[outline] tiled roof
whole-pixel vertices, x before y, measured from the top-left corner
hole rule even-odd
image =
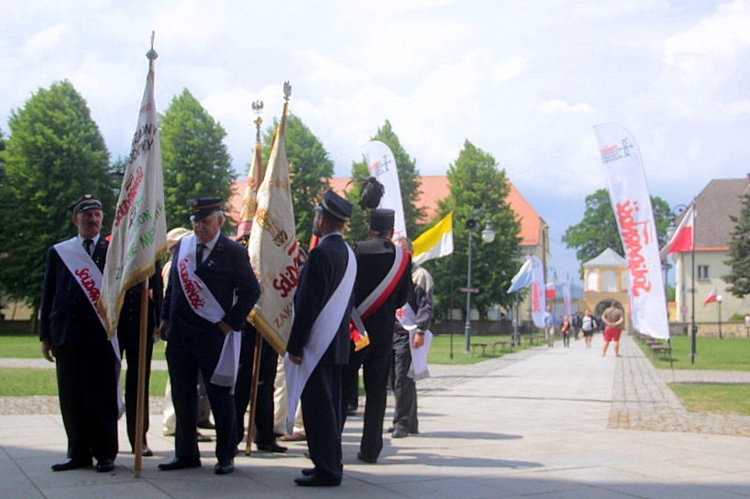
[[[627,267],[627,260],[612,249],[608,248],[597,256],[582,265],[585,267]]]
[[[740,196],[748,191],[748,178],[738,179],[717,179],[711,180],[695,199],[696,211],[694,234],[696,251],[728,251],[731,234],[735,230],[735,225],[728,216],[740,216],[742,202]]]
[[[521,224],[521,230],[520,234],[522,246],[536,246],[540,244],[541,225],[543,221],[531,206],[511,182],[507,200],[510,206],[519,217]],[[417,222],[421,225],[425,225],[431,222],[436,215],[438,201],[442,200],[450,195],[449,183],[447,176],[420,176],[419,196],[416,204],[425,208],[425,216]],[[341,194],[348,190],[349,178],[332,178],[330,181],[332,189]]]
[[[541,227],[544,222],[511,182],[507,200],[510,206],[519,217],[521,224],[521,246],[540,246]],[[448,180],[446,176],[422,176],[420,180],[420,194],[417,200],[417,205],[425,207],[425,216],[417,222],[421,225],[425,225],[432,221],[436,213],[437,207],[437,202],[447,197],[450,193]],[[232,184],[233,194],[229,201],[232,216],[238,217],[240,212],[241,200],[246,184],[246,180],[239,180]],[[332,189],[340,194],[344,194],[350,187],[350,178],[331,178],[329,181]]]

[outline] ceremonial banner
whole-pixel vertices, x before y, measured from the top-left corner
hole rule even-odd
[[[298,256],[299,249],[295,234],[295,225],[290,186],[289,167],[285,149],[285,130],[288,100],[284,104],[281,120],[276,130],[266,173],[257,195],[257,210],[249,240],[248,251],[253,268],[261,288],[261,294],[248,319],[280,355],[284,354],[291,329],[293,314],[293,299],[298,283],[300,269]]]
[[[529,257],[532,261],[532,274],[533,276],[531,284],[531,309],[533,321],[536,327],[541,328],[545,327],[544,315],[546,308],[546,302],[544,276],[544,268],[541,260],[537,257],[533,255]]]
[[[638,146],[628,131],[616,124],[602,124],[595,127],[611,201],[628,263],[629,297],[633,326],[638,331],[653,337],[669,339],[669,332],[664,289],[654,219],[645,175]]]
[[[263,180],[265,173],[265,167],[262,160],[260,142],[256,141],[253,157],[248,172],[247,182],[243,194],[240,217],[240,221],[237,228],[237,238],[249,237],[257,208],[257,194]]]
[[[572,320],[572,307],[571,300],[570,285],[567,280],[563,282],[562,287],[563,302],[565,313],[568,317],[569,320]]]
[[[444,217],[433,227],[421,234],[418,238],[413,241],[413,247],[414,251],[412,260],[414,263],[421,264],[429,260],[449,255],[453,253],[452,211]]]
[[[152,50],[148,53],[149,69],[139,114],[137,128],[132,141],[131,151],[126,167],[113,221],[110,243],[103,275],[102,293],[97,304],[104,321],[110,339],[115,333],[125,293],[129,288],[148,279],[155,271],[155,262],[166,253],[166,222],[164,210],[164,199],[161,155],[154,95],[154,75],[153,64],[157,54]]]
[[[512,278],[511,285],[507,291],[508,294],[519,290],[531,285],[534,277],[534,262],[531,256],[527,256],[527,258],[515,276]]]
[[[377,208],[382,208],[393,209],[395,213],[393,239],[400,237],[407,237],[402,199],[396,163],[393,155],[389,147],[381,141],[371,141],[365,145],[365,155],[368,168],[370,175],[374,176],[384,187],[384,194]]]

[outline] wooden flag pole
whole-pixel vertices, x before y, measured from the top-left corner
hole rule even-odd
[[[135,455],[134,464],[134,471],[135,477],[139,478],[141,470],[144,435],[144,414],[145,394],[146,362],[148,316],[148,278],[141,283],[140,318],[138,367],[136,412],[135,423],[135,434],[134,451]]]
[[[252,449],[251,449],[253,438],[253,430],[257,405],[257,399],[261,354],[263,346],[262,343],[262,336],[259,331],[256,331],[255,338],[256,338],[253,355],[253,367],[251,376],[250,391],[250,409],[248,419],[246,445],[245,454],[250,456]]]

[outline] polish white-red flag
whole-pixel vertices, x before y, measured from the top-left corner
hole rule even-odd
[[[657,237],[648,187],[639,149],[632,135],[619,125],[609,123],[594,126],[600,149],[600,155],[604,167],[611,202],[628,265],[630,314],[635,331],[654,337],[668,339],[669,333],[667,311]]]
[[[685,213],[675,232],[660,252],[660,257],[663,259],[667,254],[681,252],[688,252],[693,249],[694,239],[694,229],[695,215],[694,206],[691,205]]]
[[[717,292],[716,288],[713,288],[713,289],[706,298],[703,303],[704,307],[710,303],[717,302]]]

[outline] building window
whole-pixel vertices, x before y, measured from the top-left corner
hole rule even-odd
[[[709,266],[707,265],[698,265],[697,268],[697,278],[700,279],[709,279]]]

